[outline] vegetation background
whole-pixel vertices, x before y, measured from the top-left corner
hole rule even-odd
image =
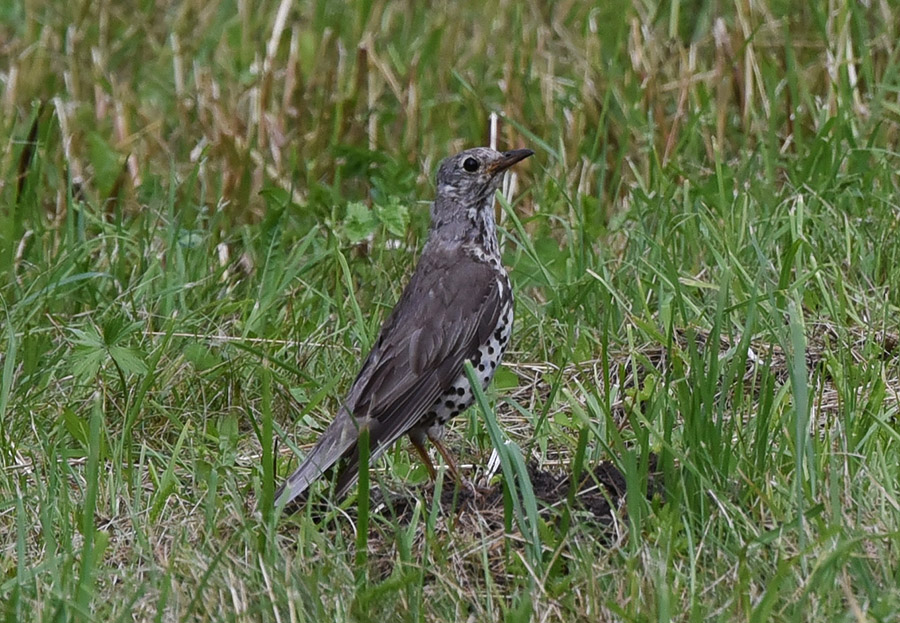
[[[900,481],[898,399],[900,21],[894,1],[672,0],[437,2],[392,1],[8,0],[0,4],[0,612],[5,621],[599,621],[896,621],[900,616]],[[520,457],[563,476],[609,461],[625,478],[605,522],[565,502],[547,511],[521,479],[500,510],[508,531],[472,510],[461,515],[443,508],[403,442],[372,470],[373,483],[411,495],[410,518],[349,502],[319,517],[254,511],[327,423],[415,261],[425,235],[436,164],[451,152],[488,142],[491,113],[499,114],[499,147],[531,147],[538,154],[517,170],[516,190],[499,210],[505,255],[519,299],[512,349],[486,403],[458,419],[448,437],[472,478],[483,477],[499,425],[513,442],[503,466],[521,469]]]

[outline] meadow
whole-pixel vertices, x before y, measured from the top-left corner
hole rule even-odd
[[[9,0],[0,4],[0,618],[6,621],[900,621],[900,315],[900,20],[895,2],[650,0],[481,2],[225,0]],[[497,204],[501,244],[517,298],[513,341],[491,389],[451,425],[446,440],[467,476],[494,493],[471,501],[445,476],[433,484],[404,439],[373,466],[358,494],[339,502],[322,490],[316,502],[295,515],[273,512],[272,492],[324,430],[410,273],[426,237],[436,166],[446,155],[493,140],[500,149],[533,148]]]

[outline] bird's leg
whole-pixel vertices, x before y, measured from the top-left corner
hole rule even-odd
[[[451,452],[444,446],[440,439],[428,437],[444,459],[445,463],[455,482],[461,488],[467,488],[477,495],[486,493],[490,489],[483,489],[464,478],[459,470],[455,459]],[[433,482],[436,480],[436,469],[428,454],[427,450],[424,443],[424,439],[419,439],[411,435],[411,442],[425,465]]]
[[[448,468],[456,483],[461,486],[465,485],[465,481],[461,476],[453,456],[442,444],[439,439],[429,438],[443,457]],[[410,438],[413,445],[426,467],[432,481],[436,480],[437,473],[434,464],[430,458],[424,443],[425,437],[421,438],[411,435]]]
[[[476,498],[482,496],[489,494],[494,490],[490,487],[479,486],[473,481],[463,477],[456,464],[456,460],[450,452],[439,439],[431,439],[431,441],[441,454],[445,461],[450,472],[456,480],[456,484],[460,486],[468,489],[474,494]]]
[[[431,438],[431,441],[442,456],[451,474],[458,485],[462,487],[467,483],[460,473],[455,460],[453,456],[442,443],[439,439]]]
[[[444,459],[459,488],[467,488],[477,498],[491,492],[491,487],[481,487],[473,482],[463,477],[452,454],[443,444],[440,439],[431,438],[431,440]]]
[[[418,454],[428,471],[432,481],[436,480],[436,470],[434,465],[429,456],[424,444],[424,440],[411,435],[410,438],[413,445]]]

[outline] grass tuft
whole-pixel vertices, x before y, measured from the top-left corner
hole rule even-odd
[[[10,620],[298,621],[347,620],[894,620],[900,611],[897,577],[900,526],[898,395],[900,53],[900,24],[887,0],[858,3],[599,3],[184,2],[82,3],[15,0],[0,4],[0,499],[0,617]],[[373,466],[355,503],[277,519],[270,506],[274,487],[326,427],[414,264],[425,237],[437,163],[453,151],[489,142],[494,117],[499,148],[535,148],[499,201],[500,237],[516,294],[516,326],[504,366],[476,409],[453,424],[447,438],[467,475],[503,481],[509,493],[505,518],[483,507],[454,507],[442,479],[429,489],[426,473],[401,443]],[[526,476],[540,472],[587,485],[612,508],[600,523],[571,494],[550,509]],[[621,476],[621,490],[595,477],[601,464]],[[493,448],[500,453],[500,475],[487,466]],[[402,489],[409,508],[389,504]]]

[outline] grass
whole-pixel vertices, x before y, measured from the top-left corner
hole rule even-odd
[[[689,2],[443,3],[58,2],[14,0],[0,6],[0,572],[0,613],[8,621],[289,621],[358,620],[888,621],[900,618],[900,489],[898,399],[900,53],[892,3]],[[505,504],[505,531],[476,516],[462,522],[443,510],[422,469],[402,443],[374,466],[365,485],[413,491],[409,522],[351,500],[314,522],[311,511],[280,518],[264,502],[328,423],[424,242],[435,166],[449,152],[488,142],[491,113],[500,114],[499,146],[535,148],[537,155],[517,170],[516,191],[500,207],[501,236],[518,299],[512,349],[487,398],[455,422],[448,440],[472,477],[482,476],[493,445],[506,436],[503,474],[519,473]],[[608,528],[587,521],[576,506],[536,517],[522,471],[526,460],[560,472],[581,472],[609,460],[624,476],[625,492]]]

